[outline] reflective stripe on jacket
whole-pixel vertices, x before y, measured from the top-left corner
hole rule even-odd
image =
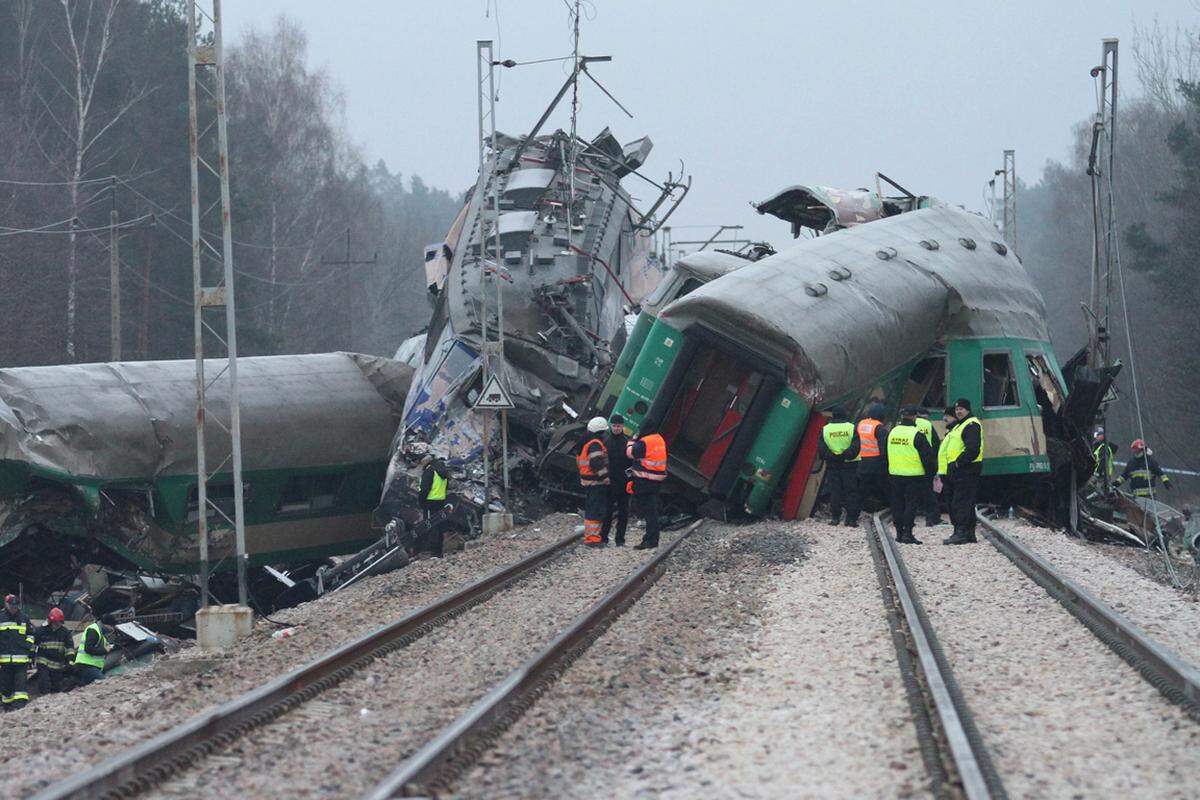
[[[75,653],[75,646],[70,632],[64,627],[55,629],[48,624],[38,629],[35,633],[35,639],[37,651],[36,663],[49,669],[56,670],[63,669],[74,661]]]
[[[605,485],[609,483],[607,458],[607,451],[602,440],[598,438],[593,438],[585,443],[577,456],[577,465],[580,475],[580,481],[583,486]],[[598,448],[598,452],[593,452],[593,445]],[[596,464],[592,465],[595,458]]]
[[[102,628],[98,623],[94,622],[85,628],[82,641],[74,660],[74,664],[92,666],[104,670],[105,660],[103,655],[97,656],[86,652],[88,634],[94,630],[98,643],[98,649],[107,651],[108,644]]]
[[[656,481],[664,481],[667,474],[667,449],[665,441],[660,434],[654,433],[637,440],[644,445],[645,455],[639,459],[634,459],[632,452],[633,442],[627,448],[627,453],[633,461],[632,472],[634,476],[645,480]]]
[[[896,476],[924,476],[925,470],[920,455],[914,443],[917,435],[921,433],[920,429],[915,425],[898,424],[890,431],[887,442],[887,457],[889,474]]]
[[[867,417],[857,423],[857,430],[860,440],[860,459],[878,458],[881,454],[880,446],[875,433],[877,427],[881,425],[881,421]]]
[[[19,611],[11,615],[6,609],[0,608],[0,664],[13,663],[30,663],[34,649],[34,631],[28,619]]]

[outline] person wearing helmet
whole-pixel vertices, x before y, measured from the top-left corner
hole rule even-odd
[[[601,535],[603,520],[607,513],[609,486],[609,460],[607,450],[602,437],[609,427],[608,421],[603,417],[597,416],[588,421],[586,435],[576,459],[581,481],[585,493],[584,516],[584,545],[591,547],[603,547],[605,543]]]
[[[1164,489],[1173,489],[1170,479],[1163,471],[1142,439],[1136,439],[1131,444],[1131,456],[1121,475],[1113,484],[1114,488],[1121,486],[1125,481],[1129,481],[1130,489],[1134,496],[1148,499],[1152,497],[1155,486],[1160,480]]]
[[[5,597],[3,608],[0,612],[0,701],[5,712],[20,709],[28,703],[29,697],[27,690],[27,670],[34,652],[34,631],[29,619],[21,612],[16,595],[9,594]]]
[[[35,639],[37,672],[36,676],[39,694],[44,695],[63,691],[63,679],[67,672],[67,668],[75,659],[75,647],[72,635],[64,626],[64,615],[60,608],[54,607],[49,610],[47,623],[36,630]]]
[[[616,547],[624,546],[629,514],[629,495],[625,490],[624,481],[620,479],[625,475],[630,463],[625,451],[628,443],[623,416],[615,413],[611,418],[609,431],[604,441],[609,461],[610,482],[608,488],[607,503],[600,534],[602,543],[606,544],[609,540],[609,533],[615,516],[616,526],[613,540]]]

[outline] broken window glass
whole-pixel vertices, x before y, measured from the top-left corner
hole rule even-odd
[[[1045,356],[1039,353],[1026,353],[1026,359],[1031,375],[1032,381],[1041,404],[1043,395],[1053,411],[1058,412],[1063,402],[1063,394],[1053,373],[1050,369]]]
[[[946,405],[945,366],[945,356],[939,355],[923,359],[914,366],[903,391],[902,405],[914,404],[924,409],[942,410]]]
[[[1019,405],[1015,375],[1013,368],[1011,353],[1004,351],[983,354],[983,406],[988,407],[1015,407]]]

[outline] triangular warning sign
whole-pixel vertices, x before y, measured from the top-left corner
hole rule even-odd
[[[498,410],[511,409],[515,407],[507,390],[494,373],[487,382],[479,398],[473,408],[477,410]]]

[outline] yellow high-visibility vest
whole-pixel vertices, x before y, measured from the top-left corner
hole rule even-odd
[[[894,427],[888,435],[887,444],[887,453],[889,474],[896,476],[924,476],[925,470],[922,461],[914,443],[916,436],[922,432],[916,425],[906,425],[902,424]]]
[[[835,455],[841,455],[852,445],[855,429],[854,423],[849,422],[827,423],[822,430],[823,439],[829,451]]]
[[[965,449],[962,439],[962,434],[967,425],[973,424],[979,426],[980,442],[980,450],[972,463],[978,463],[983,460],[984,444],[984,434],[981,422],[978,418],[972,416],[963,420],[954,428],[952,432],[947,434],[947,439],[953,443],[946,448],[947,464],[955,462]]]

